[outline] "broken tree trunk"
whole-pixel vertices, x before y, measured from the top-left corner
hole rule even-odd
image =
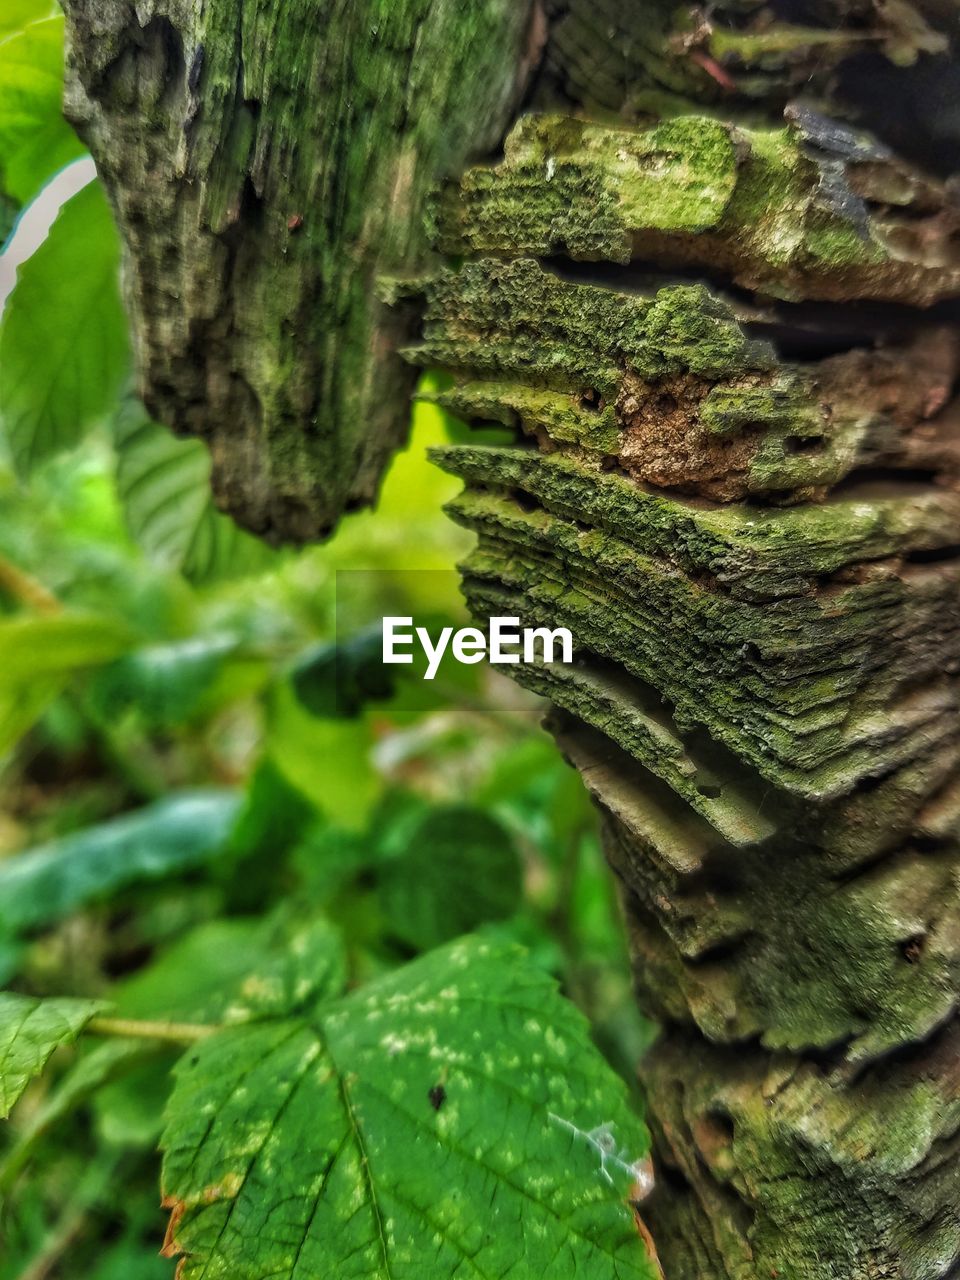
[[[412,375],[395,354],[405,335],[405,319],[377,301],[376,273],[422,269],[429,245],[423,202],[432,185],[498,143],[539,45],[529,0],[140,0],[64,0],[68,23],[68,114],[91,148],[113,204],[125,248],[125,282],[144,399],[158,420],[179,432],[199,435],[210,446],[216,499],[238,522],[273,541],[306,541],[327,535],[343,512],[374,500],[386,462],[405,439]]]
[[[949,0],[737,0],[687,11],[666,0],[553,0],[543,6],[550,34],[531,105],[496,162],[468,170],[430,214],[435,243],[453,265],[426,271],[422,201],[431,182],[495,140],[544,15],[513,3],[177,3],[71,0],[73,106],[110,186],[127,245],[128,283],[148,397],[167,422],[211,440],[224,502],[250,526],[276,536],[316,536],[346,503],[367,499],[399,431],[404,387],[391,347],[420,313],[406,359],[453,375],[442,402],[470,421],[514,425],[515,445],[448,447],[437,460],[466,483],[450,514],[478,534],[463,580],[475,611],[570,627],[579,644],[574,666],[518,665],[511,674],[552,701],[551,727],[601,808],[608,856],[621,883],[641,1003],[664,1027],[644,1067],[661,1176],[649,1216],[668,1280],[946,1280],[960,1276],[960,497],[960,221],[955,100],[960,90],[957,7]],[[376,273],[403,314],[394,321],[372,300]]]

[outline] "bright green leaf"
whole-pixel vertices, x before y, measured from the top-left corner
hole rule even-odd
[[[262,571],[277,563],[279,554],[239,527],[215,507],[210,488],[210,457],[200,440],[179,438],[150,420],[139,405],[129,403],[117,417],[115,437],[118,456],[118,487],[130,534],[151,559],[182,573],[190,580],[202,583],[238,577]]]
[[[0,189],[22,205],[34,197],[46,181],[64,165],[84,154],[84,147],[62,115],[64,22],[62,16],[49,16],[52,5],[36,0],[4,0],[0,21]]]
[[[13,934],[56,921],[90,902],[103,899],[132,884],[175,876],[207,863],[223,849],[239,808],[239,797],[231,791],[213,790],[174,794],[136,812],[84,830],[0,862],[0,930]]]
[[[21,31],[31,23],[56,16],[56,5],[49,0],[5,0],[0,15],[0,40]]]
[[[198,1045],[179,1064],[165,1127],[163,1189],[174,1209],[173,1240],[182,1253],[181,1280],[254,1280],[336,1275],[339,1280],[448,1280],[453,1274],[562,1280],[648,1280],[654,1275],[624,1199],[648,1144],[645,1130],[626,1105],[624,1086],[593,1049],[586,1022],[521,952],[471,938],[432,954],[304,1021],[290,1019],[223,1032]]]
[[[20,615],[0,620],[0,755],[5,754],[31,726],[76,671],[110,662],[129,648],[132,638],[129,629],[112,619],[94,615],[64,612],[51,615]]]
[[[9,992],[0,993],[0,1118],[6,1118],[32,1078],[40,1074],[54,1051],[61,1045],[72,1042],[84,1027],[103,1007],[97,1001],[61,998],[41,1000]]]
[[[41,247],[23,264],[0,323],[0,421],[18,471],[26,476],[41,462],[76,445],[91,428],[111,417],[128,373],[129,347],[127,323],[119,295],[119,239],[100,184],[90,183],[65,204]]]
[[[522,868],[509,832],[482,811],[463,806],[451,806],[428,811],[403,833],[403,852],[384,863],[378,892],[390,935],[422,951],[471,931],[484,922],[506,919],[519,908],[522,892]]]
[[[382,790],[382,782],[373,765],[373,734],[365,720],[322,720],[311,715],[299,704],[289,682],[281,682],[273,692],[269,704],[267,752],[270,760],[283,776],[311,800],[333,821],[351,830],[363,829]]]
[[[99,615],[67,611],[45,615],[18,615],[0,620],[0,686],[17,685],[34,677],[55,676],[81,668],[99,665],[112,660],[130,646],[133,636],[126,624]]]

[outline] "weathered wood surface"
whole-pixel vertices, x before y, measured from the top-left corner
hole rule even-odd
[[[960,503],[958,382],[960,263],[956,120],[919,120],[905,149],[901,124],[863,89],[862,65],[909,95],[956,82],[958,9],[948,4],[724,4],[692,13],[652,0],[556,4],[539,100],[549,113],[520,121],[499,163],[472,169],[440,201],[439,243],[464,261],[407,287],[425,317],[407,358],[453,375],[440,401],[468,420],[515,427],[515,445],[446,447],[436,460],[466,483],[449,514],[478,535],[462,576],[476,614],[518,614],[526,625],[568,625],[580,643],[575,666],[521,665],[510,673],[554,702],[550,725],[602,811],[607,853],[621,885],[640,1002],[664,1027],[643,1068],[657,1140],[660,1184],[648,1215],[668,1280],[943,1280],[960,1275]]]
[[[272,540],[303,541],[327,535],[343,511],[373,501],[387,460],[405,438],[412,374],[395,355],[405,331],[405,318],[379,304],[373,284],[378,271],[416,270],[427,255],[425,198],[432,185],[498,143],[539,47],[529,0],[161,0],[66,0],[69,46],[68,113],[90,146],[113,202],[125,246],[125,276],[144,399],[161,423],[206,440],[213,456],[215,492],[220,504],[245,526]]]

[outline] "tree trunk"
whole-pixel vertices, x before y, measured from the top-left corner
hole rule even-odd
[[[671,31],[672,6],[574,3],[554,32],[540,94],[552,113],[520,122],[499,165],[469,172],[442,205],[441,245],[468,260],[428,284],[419,359],[455,374],[443,403],[470,419],[515,424],[532,442],[524,448],[446,448],[439,461],[467,483],[450,514],[479,535],[463,581],[477,615],[518,614],[526,625],[568,625],[579,642],[578,665],[512,668],[518,680],[552,699],[552,728],[602,810],[606,849],[622,887],[641,1004],[665,1029],[643,1066],[661,1174],[649,1217],[667,1280],[937,1278],[960,1275],[960,881],[957,687],[960,404],[954,399],[960,349],[960,211],[947,174],[955,154],[933,114],[905,150],[889,111],[865,92],[859,51],[868,46],[878,85],[899,85],[899,101],[952,81],[944,16],[909,7],[820,5],[806,34],[757,4]],[[563,91],[588,106],[586,118],[556,111]]]
[[[396,354],[408,334],[407,317],[386,308],[375,295],[376,275],[423,268],[429,246],[423,203],[433,184],[498,143],[539,45],[527,0],[144,0],[68,0],[68,113],[94,154],[124,238],[126,288],[145,401],[161,422],[209,443],[217,501],[243,525],[275,542],[325,537],[343,511],[374,500],[385,465],[406,434],[413,375]]]
[[[424,317],[412,361],[453,373],[442,401],[470,421],[514,424],[527,440],[512,447],[451,446],[437,460],[466,483],[450,514],[479,535],[463,577],[477,615],[515,614],[527,625],[568,625],[579,643],[575,666],[520,665],[511,674],[552,701],[551,726],[603,812],[606,849],[622,888],[641,1003],[665,1028],[644,1066],[661,1177],[649,1217],[668,1280],[943,1279],[960,1276],[960,732],[958,709],[960,226],[957,193],[958,14],[950,0],[730,0],[703,12],[656,0],[572,0],[547,6],[551,34],[532,103],[497,164],[471,169],[438,203],[436,241],[462,263],[389,288]],[[356,333],[335,328],[324,279],[295,252],[277,277],[289,201],[255,177],[257,215],[238,204],[237,172],[259,174],[256,119],[230,142],[251,94],[231,39],[195,72],[199,35],[184,36],[176,129],[215,84],[234,105],[191,154],[190,181],[171,185],[173,138],[155,69],[129,120],[132,73],[95,71],[93,4],[69,0],[87,121],[126,231],[146,382],[167,419],[219,441],[246,439],[242,474],[269,473],[268,496],[227,498],[252,526],[309,533],[326,526],[363,467],[338,471],[343,448],[312,452],[306,486],[278,478],[276,458],[301,459],[309,433],[295,412],[244,418],[229,379],[249,388],[262,365],[311,388],[317,355],[290,341],[265,297],[289,293],[329,376],[355,389]],[[186,285],[159,298],[165,252],[181,271],[201,271],[211,236],[222,253],[210,320]],[[312,152],[371,211],[380,188],[323,139]],[[480,37],[517,52],[483,111],[517,81],[520,40],[507,5]],[[401,150],[419,175],[405,202],[404,224],[439,166],[413,135]],[[220,323],[219,306],[250,278],[264,323]],[[379,465],[398,434],[365,416],[353,449]],[[295,195],[304,217],[330,217],[330,188],[307,182]],[[141,217],[148,140],[162,213]],[[188,359],[197,323],[217,336],[198,373]],[[224,143],[244,160],[225,183],[212,160]],[[441,57],[427,106],[453,91]],[[306,511],[290,522],[276,513],[295,489]]]

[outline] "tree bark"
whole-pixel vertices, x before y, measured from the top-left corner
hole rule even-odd
[[[162,0],[68,0],[68,113],[91,149],[112,201],[125,246],[125,278],[144,399],[157,418],[177,431],[201,436],[211,448],[217,501],[242,524],[275,542],[325,537],[342,512],[373,501],[386,463],[405,438],[412,373],[395,354],[407,333],[405,317],[384,307],[375,293],[376,274],[423,268],[429,246],[424,204],[431,186],[498,143],[539,47],[529,0]]]
[[[601,808],[607,854],[621,884],[641,1005],[664,1029],[642,1068],[656,1139],[659,1185],[648,1215],[667,1280],[941,1279],[960,1276],[960,851],[958,378],[960,270],[954,139],[936,117],[918,122],[906,151],[901,123],[863,88],[863,58],[903,94],[954,82],[957,16],[936,5],[741,5],[690,15],[663,4],[573,3],[558,7],[539,99],[549,112],[520,122],[499,165],[472,170],[442,201],[440,245],[466,261],[423,284],[424,323],[416,358],[454,375],[441,401],[471,421],[513,424],[527,444],[442,449],[437,460],[466,483],[449,513],[479,536],[462,571],[476,615],[517,614],[525,625],[568,625],[580,644],[576,666],[520,665],[510,673],[554,702],[550,726]]]
[[[135,22],[129,4],[71,0],[75,112],[99,157],[127,242],[128,281],[148,396],[168,422],[211,439],[223,499],[249,526],[283,537],[326,530],[344,504],[367,498],[401,428],[394,325],[372,303],[374,274],[386,271],[383,293],[422,320],[406,358],[453,375],[441,401],[469,420],[515,425],[516,445],[447,447],[436,458],[466,483],[449,513],[479,536],[462,572],[477,615],[516,614],[527,625],[568,625],[579,643],[575,666],[518,665],[510,673],[552,701],[551,727],[601,809],[607,853],[621,884],[641,1004],[664,1028],[644,1065],[660,1178],[649,1216],[668,1280],[943,1280],[960,1276],[960,608],[960,400],[960,212],[957,197],[958,12],[948,0],[736,0],[687,11],[666,0],[556,0],[545,5],[551,31],[530,114],[511,133],[500,161],[468,170],[438,201],[434,240],[457,265],[421,272],[425,239],[417,217],[429,183],[496,139],[530,39],[526,6],[394,4],[389,39],[367,38],[372,4],[148,5]]]

